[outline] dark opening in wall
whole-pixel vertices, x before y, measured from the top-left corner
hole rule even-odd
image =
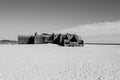
[[[28,44],[34,44],[34,37],[30,37],[28,41]]]
[[[77,40],[75,36],[74,35],[70,41],[71,42],[77,42]]]

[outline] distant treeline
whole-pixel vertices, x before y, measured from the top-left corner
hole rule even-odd
[[[14,40],[0,40],[0,44],[17,44],[18,42]]]

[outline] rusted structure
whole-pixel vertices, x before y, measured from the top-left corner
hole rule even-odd
[[[44,33],[40,35],[39,36],[36,32],[35,35],[26,35],[20,36],[19,34],[18,39],[18,44],[43,44],[50,43],[57,44],[61,46],[84,46],[84,42],[80,37],[75,34],[68,34],[70,33],[64,34],[53,34],[55,33],[51,34]]]

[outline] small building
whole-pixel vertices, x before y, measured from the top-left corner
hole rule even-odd
[[[67,34],[69,33],[65,34],[65,36],[63,38],[63,45],[66,46],[83,46],[84,43],[83,40],[79,39],[79,37],[75,34]]]
[[[18,44],[34,44],[34,36],[30,35],[18,35]]]
[[[66,33],[68,34],[58,34],[54,41],[55,44],[58,44],[62,46],[83,46],[84,43],[82,39],[81,41],[81,37],[80,39],[76,34],[72,34]]]

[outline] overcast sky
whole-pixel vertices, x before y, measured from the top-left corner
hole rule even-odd
[[[120,20],[120,0],[0,0],[0,39],[17,39],[17,35],[20,34],[32,34],[35,32],[41,33],[44,32],[50,32],[63,29],[66,28],[74,27],[74,26],[87,24],[103,22],[110,21]]]

